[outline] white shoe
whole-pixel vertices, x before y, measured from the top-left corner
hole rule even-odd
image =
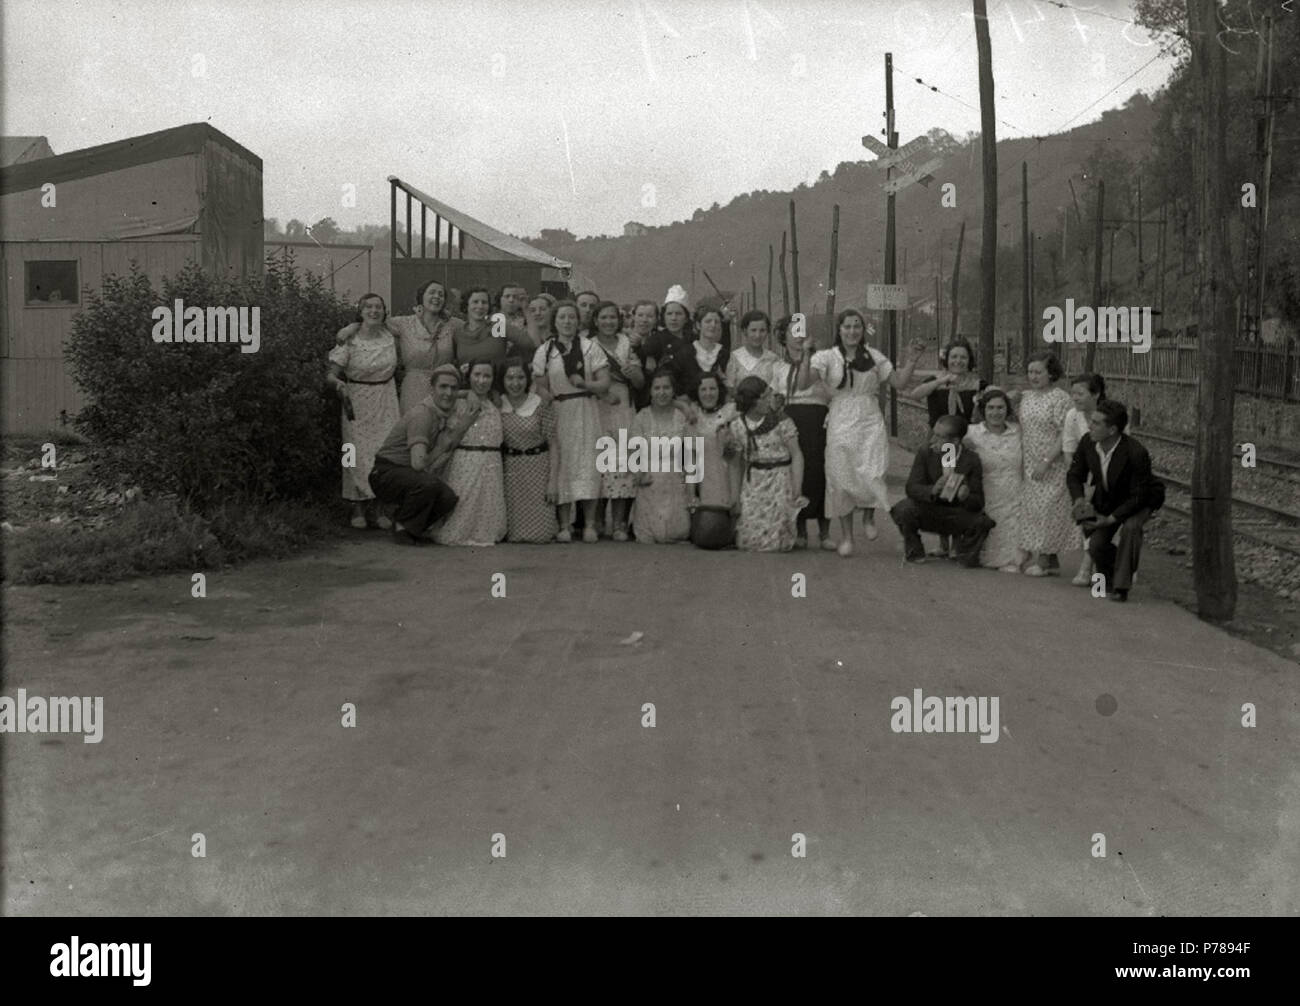
[[[833,551],[837,550],[837,546],[827,537],[822,537],[820,543],[821,550]]]
[[[837,549],[838,553],[841,557],[848,557],[852,555],[853,551],[853,543],[851,538],[846,538],[840,542]]]
[[[864,531],[866,538],[870,541],[876,540],[878,536],[878,531],[873,521],[864,523]]]
[[[1048,575],[1048,572],[1038,565],[1034,564],[1024,570],[1025,575],[1036,577],[1044,577]]]
[[[999,567],[999,572],[1013,574],[1017,574],[1021,572],[1019,565],[1013,563]]]
[[[1071,585],[1082,587],[1087,587],[1091,585],[1091,570],[1085,567],[1080,569],[1076,575],[1071,580]]]

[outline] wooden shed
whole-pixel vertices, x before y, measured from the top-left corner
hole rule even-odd
[[[519,283],[532,295],[545,291],[564,297],[573,265],[479,221],[425,193],[394,176],[389,176],[391,199],[391,298],[389,305],[394,314],[408,313],[415,304],[415,293],[423,283],[434,278],[447,287],[464,291],[477,285],[494,291],[508,283]]]
[[[84,402],[63,360],[63,346],[87,292],[100,289],[104,276],[128,273],[134,260],[156,285],[192,260],[215,274],[254,275],[263,270],[262,161],[256,155],[206,123],[196,123],[59,155],[23,161],[0,169],[0,272],[4,276],[3,308],[0,312],[0,389],[4,398],[3,432],[36,434],[72,419]]]

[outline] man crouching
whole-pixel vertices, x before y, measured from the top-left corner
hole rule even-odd
[[[458,496],[439,476],[454,449],[477,416],[479,400],[470,396],[462,419],[453,424],[451,417],[461,379],[454,365],[445,364],[434,369],[431,376],[432,393],[406,412],[393,428],[377,454],[369,482],[374,494],[381,502],[395,506],[393,533],[396,543],[411,545],[422,544],[425,530],[454,510]]]
[[[957,559],[968,568],[979,567],[982,544],[997,523],[983,512],[982,466],[976,452],[961,445],[968,426],[962,416],[948,415],[940,418],[934,425],[929,445],[917,452],[906,486],[907,497],[891,508],[890,514],[903,536],[906,561],[917,564],[926,562],[924,548],[919,531],[951,535],[957,544]]]

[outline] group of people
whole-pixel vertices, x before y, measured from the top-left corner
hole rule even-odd
[[[808,546],[808,526],[816,521],[819,548],[854,554],[856,513],[868,542],[878,536],[874,512],[888,505],[885,482],[890,442],[878,395],[888,385],[927,402],[934,434],[915,459],[905,498],[889,511],[904,537],[907,560],[925,561],[920,531],[940,534],[940,552],[968,564],[1045,577],[1059,571],[1058,555],[1088,538],[1089,552],[1074,582],[1091,585],[1094,565],[1118,600],[1126,594],[1140,547],[1142,522],[1164,497],[1142,446],[1126,435],[1124,406],[1106,399],[1100,375],[1085,375],[1060,388],[1061,364],[1047,351],[1030,358],[1028,391],[1008,393],[976,379],[974,350],[960,337],[946,349],[940,375],[908,390],[924,344],[912,343],[899,367],[866,342],[874,330],[857,309],[839,312],[832,347],[817,351],[801,328],[754,310],[738,318],[727,305],[707,301],[692,312],[684,289],[674,285],[663,301],[621,306],[586,290],[569,301],[507,285],[494,298],[486,289],[470,289],[458,303],[437,280],[421,286],[413,313],[390,318],[382,297],[368,293],[359,303],[357,321],[338,332],[328,381],[343,401],[342,435],[356,463],[342,473],[353,526],[389,528],[401,543],[488,544],[585,540],[685,541],[767,552]],[[677,470],[601,471],[597,442],[630,438],[698,438],[703,450],[697,482]],[[839,521],[839,543],[830,541],[831,520]]]

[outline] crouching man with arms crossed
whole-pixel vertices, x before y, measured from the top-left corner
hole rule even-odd
[[[961,444],[967,430],[967,421],[960,415],[946,415],[935,422],[929,445],[916,453],[906,487],[907,497],[895,505],[890,512],[903,537],[906,561],[918,564],[925,562],[925,554],[919,531],[951,535],[957,546],[957,559],[967,568],[978,568],[983,543],[997,523],[983,512],[984,502],[981,463],[975,451]]]
[[[453,365],[445,364],[434,369],[431,376],[432,393],[408,410],[394,427],[378,452],[369,482],[378,500],[395,506],[393,533],[395,542],[408,545],[422,544],[425,531],[456,508],[458,497],[439,475],[457,444],[476,418],[480,404],[478,398],[470,397],[463,417],[453,424],[451,418],[460,381],[458,372]]]

